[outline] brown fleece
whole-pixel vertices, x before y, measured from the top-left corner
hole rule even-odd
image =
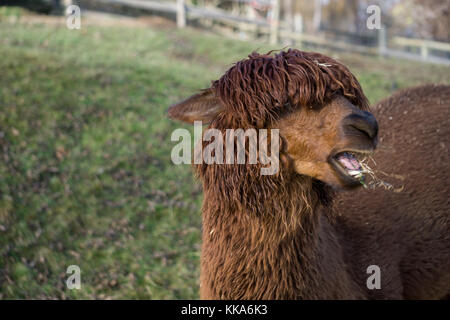
[[[346,249],[346,260],[351,269],[350,273],[362,284],[366,276],[364,272],[368,265],[375,264],[381,268],[381,290],[366,290],[367,297],[375,298],[437,299],[445,297],[450,291],[450,203],[449,199],[450,167],[449,151],[450,147],[450,85],[426,85],[402,90],[375,105],[372,109],[380,124],[380,144],[374,156],[377,164],[376,169],[395,176],[378,175],[398,188],[403,187],[403,192],[394,192],[378,188],[372,191],[361,189],[356,192],[343,194],[338,201],[338,215],[336,227],[340,232],[343,240],[342,244]]]

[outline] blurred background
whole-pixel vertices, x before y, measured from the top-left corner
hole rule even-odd
[[[371,103],[375,103],[401,88],[426,83],[450,83],[450,1],[424,0],[359,1],[353,0],[174,0],[168,1],[124,0],[8,0],[0,2],[0,299],[198,299],[202,188],[187,165],[176,166],[170,161],[172,131],[179,127],[192,128],[167,120],[166,110],[172,104],[208,86],[235,62],[244,58],[253,51],[263,52],[291,47],[324,53],[341,61],[355,73]],[[78,265],[81,271],[81,290],[66,287],[69,265]],[[78,27],[74,26],[78,7],[81,14]]]

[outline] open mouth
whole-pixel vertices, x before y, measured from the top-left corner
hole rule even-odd
[[[351,151],[344,151],[335,154],[330,161],[342,179],[351,185],[356,185],[363,184],[365,171],[363,163],[364,159],[371,153],[369,152]]]

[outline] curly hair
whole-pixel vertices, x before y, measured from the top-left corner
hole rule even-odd
[[[353,74],[341,63],[331,58],[315,52],[305,52],[293,49],[272,55],[272,51],[265,54],[261,54],[254,52],[245,59],[238,62],[227,71],[220,79],[213,82],[212,88],[225,107],[227,113],[233,117],[236,125],[243,127],[264,127],[284,112],[301,106],[315,108],[331,101],[334,96],[341,95],[348,99],[353,104],[363,109],[368,109],[369,103],[359,83]]]

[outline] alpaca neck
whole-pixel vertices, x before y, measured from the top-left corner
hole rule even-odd
[[[202,286],[202,297],[237,299],[248,298],[293,299],[309,296],[305,292],[318,280],[316,275],[321,273],[320,261],[323,254],[324,244],[327,240],[323,228],[329,228],[327,217],[328,213],[324,206],[320,188],[314,185],[310,179],[304,179],[292,184],[280,186],[265,203],[247,203],[246,207],[234,205],[217,193],[206,190],[203,212]]]

